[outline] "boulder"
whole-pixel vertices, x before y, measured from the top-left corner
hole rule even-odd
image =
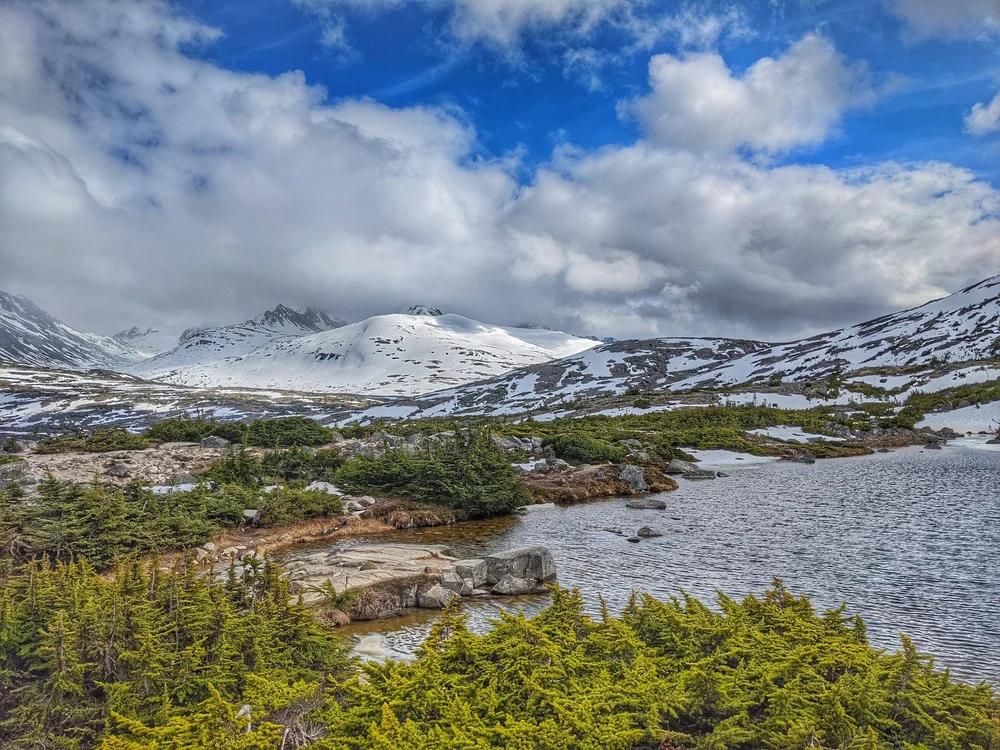
[[[699,467],[694,463],[677,459],[672,459],[663,472],[669,475],[682,475],[691,472],[698,471]]]
[[[26,476],[28,466],[27,462],[19,460],[14,462],[0,464],[0,490],[9,487],[12,482],[21,480]]]
[[[231,441],[221,437],[215,436],[209,436],[200,441],[200,446],[204,448],[221,449],[227,448],[231,446]]]
[[[604,531],[618,535],[622,535],[623,534],[622,530],[618,528],[608,527],[603,529]]]
[[[554,471],[566,471],[572,468],[570,464],[564,460],[556,458],[550,458],[545,462],[549,468]]]
[[[632,500],[626,503],[626,507],[631,509],[650,510],[666,510],[667,504],[663,501],[652,499],[640,499],[636,500]]]
[[[208,551],[202,548],[195,548],[195,559],[196,563],[202,563],[210,554]]]
[[[212,542],[208,542],[201,546],[202,548],[211,553],[216,552],[218,548],[216,544]]]
[[[642,467],[630,465],[622,468],[619,476],[621,480],[626,482],[632,491],[637,492],[644,492],[650,489],[644,477],[644,471]]]
[[[646,451],[638,450],[631,452],[631,454],[634,458],[639,461],[649,461],[650,457]]]
[[[129,477],[130,473],[129,468],[121,464],[113,464],[105,470],[105,474],[112,477],[121,478]]]
[[[720,472],[716,472],[716,476],[719,478],[728,478],[730,475],[728,473],[719,471]]]
[[[471,581],[474,588],[478,588],[482,586],[487,582],[488,576],[488,566],[486,560],[482,559],[465,559],[454,562],[454,571],[464,579]]]
[[[704,470],[694,470],[696,471],[687,472],[682,475],[683,478],[689,480],[711,480],[716,478],[715,472]]]
[[[642,444],[640,440],[634,439],[624,439],[619,442],[622,444],[634,448],[641,448]]]
[[[799,453],[785,458],[786,460],[797,463],[808,464],[816,464],[816,459],[811,453]]]
[[[255,523],[259,520],[261,512],[259,509],[244,509],[243,514],[244,522],[250,524]]]
[[[516,577],[510,574],[505,574],[497,583],[492,590],[493,595],[522,595],[531,593],[537,590],[542,585],[537,579]]]
[[[450,590],[461,596],[469,596],[475,587],[472,582],[471,578],[465,578],[453,570],[443,572],[440,577],[440,585],[445,588]]]
[[[641,527],[637,532],[637,536],[641,538],[649,538],[662,537],[663,533],[660,532],[649,527]]]
[[[489,556],[485,559],[487,566],[487,582],[497,584],[506,576],[510,576],[514,578],[533,579],[536,583],[544,583],[554,580],[557,574],[555,561],[548,549],[541,546],[528,546],[509,550]]]
[[[1000,445],[1000,438],[996,439],[993,439],[986,441],[987,446],[988,445]]]
[[[637,543],[641,542],[641,538],[637,536],[633,537],[631,537],[626,540],[627,541],[631,543]]]
[[[443,609],[460,597],[457,593],[438,584],[436,584],[426,591],[422,593],[417,593],[417,603],[420,608],[435,609]]]
[[[492,435],[491,437],[494,443],[503,450],[510,452],[522,449],[519,441],[514,438],[506,438],[496,435]]]
[[[25,444],[15,439],[11,438],[4,443],[2,449],[5,454],[16,454],[24,452],[26,448]]]
[[[927,445],[926,444],[926,448],[932,450],[942,450],[942,448],[941,444],[937,443],[931,443]]]

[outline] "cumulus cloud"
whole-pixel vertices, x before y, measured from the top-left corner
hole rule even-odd
[[[650,93],[634,101],[628,109],[635,113],[650,138],[667,145],[700,149],[732,149],[744,147],[774,152],[823,142],[848,108],[870,102],[873,95],[864,65],[848,65],[829,41],[812,33],[802,38],[778,58],[762,58],[740,75],[732,73],[719,53],[700,53],[677,57],[667,54],[654,55],[649,64]]]
[[[191,47],[212,42],[219,32],[191,21],[161,0],[7,0],[0,11],[0,288],[25,294],[69,322],[110,332],[134,324],[168,327],[237,320],[279,302],[317,306],[354,319],[423,302],[494,322],[530,320],[578,332],[624,336],[692,333],[782,338],[827,328],[917,302],[995,273],[1000,254],[1000,193],[970,173],[947,164],[883,165],[860,171],[754,163],[730,150],[674,142],[655,133],[631,146],[609,146],[592,152],[561,144],[528,185],[518,183],[516,156],[484,154],[464,112],[436,107],[389,108],[369,99],[332,102],[297,71],[276,77],[232,72],[190,54]],[[764,149],[804,143],[834,122],[831,116],[788,137],[764,118]],[[760,101],[752,96],[730,111],[735,119],[759,116]],[[749,139],[719,131],[728,145]]]
[[[1000,2],[995,0],[887,0],[889,7],[900,17],[905,20],[912,31],[920,37],[962,35],[988,37],[1000,33]]]
[[[1000,131],[1000,93],[998,93],[989,104],[977,103],[966,116],[964,120],[966,131],[971,134],[981,136]]]

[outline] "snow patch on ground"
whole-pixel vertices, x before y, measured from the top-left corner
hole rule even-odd
[[[773,457],[765,457],[723,450],[698,450],[684,449],[687,453],[697,459],[700,468],[719,468],[755,465],[771,463],[780,459]]]
[[[961,433],[970,431],[972,432],[987,431],[994,435],[1000,427],[1000,402],[992,402],[986,404],[970,406],[942,413],[927,414],[924,420],[917,424],[917,428],[928,427],[937,430],[947,427]]]
[[[832,442],[842,442],[843,438],[832,437],[808,433],[798,427],[782,426],[775,426],[766,428],[751,430],[750,433],[788,442],[805,443],[821,440]]]

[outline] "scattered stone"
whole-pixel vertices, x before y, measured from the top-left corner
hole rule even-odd
[[[665,502],[659,500],[649,499],[640,499],[638,500],[633,500],[626,503],[626,507],[631,509],[650,510],[666,510],[667,506]]]
[[[238,554],[240,550],[235,547],[229,547],[222,550],[220,554],[221,557],[234,557]]]
[[[443,609],[460,597],[457,593],[438,584],[436,584],[426,591],[422,593],[417,593],[417,603],[420,608],[435,609]]]
[[[376,504],[377,501],[373,497],[369,496],[363,496],[357,499],[357,503],[364,507],[369,507]]]
[[[212,542],[208,542],[201,546],[207,551],[214,553],[218,549],[216,544]]]
[[[461,596],[469,596],[475,587],[471,579],[465,578],[455,571],[444,571],[440,577],[440,585],[445,588],[450,590]]]
[[[488,567],[487,562],[483,559],[465,559],[454,562],[454,571],[464,579],[471,581],[473,587],[478,588],[482,586],[487,582],[488,576]]]
[[[107,468],[105,472],[106,475],[118,478],[124,478],[130,476],[130,471],[128,467],[120,464],[113,464]]]
[[[681,475],[692,472],[699,471],[699,467],[694,463],[677,459],[672,459],[663,472],[669,475]]]
[[[644,471],[642,467],[630,465],[624,467],[619,474],[620,479],[628,484],[631,490],[635,492],[644,492],[650,489],[644,477]]]
[[[532,578],[522,578],[514,576],[510,574],[505,574],[497,583],[492,590],[492,593],[496,595],[522,595],[531,593],[540,587],[539,580]]]
[[[638,450],[640,451],[633,451],[631,455],[638,461],[649,461],[650,457],[648,453],[645,451]]]
[[[528,578],[533,579],[537,582],[549,582],[556,578],[556,565],[551,553],[547,548],[540,546],[528,546],[509,550],[493,555],[488,556],[485,560],[487,565],[487,582],[497,583],[503,578],[508,575],[518,578]]]
[[[217,436],[209,436],[200,441],[200,446],[204,448],[223,449],[231,446],[231,441],[225,439]]]
[[[687,472],[682,475],[683,478],[689,480],[709,480],[717,478],[715,472],[704,470],[697,470],[695,471]]]
[[[612,528],[608,527],[610,528],[605,528],[603,529],[604,531],[618,535],[622,535],[623,533],[624,532],[620,529],[616,528]]]
[[[649,527],[641,527],[637,532],[637,536],[640,538],[649,538],[662,537],[664,534],[660,532]]]
[[[570,464],[564,460],[556,458],[549,458],[546,462],[550,469],[554,471],[566,471],[572,468]]]
[[[728,478],[730,475],[728,473],[719,471],[720,472],[716,472],[716,476],[719,478]]]
[[[202,548],[195,548],[195,559],[196,563],[201,564],[205,559],[209,557],[210,553],[206,550]]]
[[[637,536],[636,537],[632,537],[627,539],[628,542],[633,543],[637,543],[641,542],[641,538]]]

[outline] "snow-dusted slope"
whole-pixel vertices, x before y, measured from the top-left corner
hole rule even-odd
[[[26,298],[12,295],[0,291],[0,359],[26,365],[75,369],[106,368],[120,368],[139,357],[132,348],[109,337],[77,331],[67,326],[39,308]]]
[[[804,340],[771,346],[706,373],[700,373],[675,384],[674,389],[737,384],[779,376],[786,381],[801,381],[830,375],[838,371],[844,373],[873,368],[926,367],[987,359],[1000,356],[1000,275],[978,283],[949,296],[912,309]]]
[[[184,331],[175,347],[130,367],[128,372],[151,379],[162,379],[181,384],[187,381],[175,377],[175,373],[209,366],[227,358],[243,356],[274,341],[305,336],[345,325],[343,321],[335,320],[325,313],[308,308],[298,311],[279,305],[274,309],[241,323],[211,328],[195,328]]]
[[[146,362],[138,369],[148,377],[199,387],[230,386],[376,395],[416,395],[493,377],[514,369],[570,355],[595,346],[592,341],[556,331],[502,327],[484,324],[459,315],[420,314],[379,315],[361,322],[307,336],[271,338],[262,344],[252,336],[241,340],[244,350],[235,352],[233,346],[213,359],[184,360],[186,343],[173,352]]]
[[[148,358],[175,348],[179,342],[179,334],[166,332],[150,328],[144,330],[138,327],[133,327],[118,333],[113,336],[115,340],[134,349],[140,357]]]

